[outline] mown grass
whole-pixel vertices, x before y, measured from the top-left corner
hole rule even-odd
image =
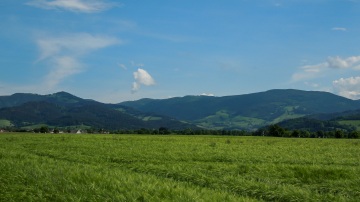
[[[65,134],[59,135],[19,134],[0,134],[0,201],[360,201],[360,140],[336,139],[294,139],[263,137],[187,136],[114,135],[83,135]]]

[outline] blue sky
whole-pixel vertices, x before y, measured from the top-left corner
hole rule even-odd
[[[2,0],[0,4],[0,69],[0,95],[8,95],[20,92],[44,94],[66,91],[81,97],[109,103],[115,103],[147,97],[160,99],[178,96],[205,94],[219,96],[244,94],[275,89],[294,89],[327,91],[353,99],[360,99],[360,1],[354,0],[235,0],[215,1],[199,0],[195,1],[183,0],[120,1],[110,0]]]

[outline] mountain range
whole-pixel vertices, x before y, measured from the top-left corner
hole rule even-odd
[[[0,96],[0,126],[14,126],[20,128],[33,128],[42,125],[46,125],[52,127],[91,128],[113,130],[135,129],[146,128],[152,129],[166,126],[172,129],[193,128],[197,128],[196,126],[179,121],[172,118],[151,113],[144,113],[125,106],[114,104],[106,104],[91,100],[80,98],[65,92],[61,92],[48,95],[24,94],[19,93],[9,96]]]
[[[203,96],[189,96],[164,99],[142,99],[137,101],[125,102],[120,104],[145,112],[154,112],[190,122],[195,124],[201,127],[215,129],[238,129],[253,130],[266,125],[278,123],[289,119],[293,119],[310,115],[321,114],[327,114],[360,109],[360,101],[349,99],[326,92],[314,91],[306,91],[287,89],[285,90],[271,90],[264,92],[241,95],[219,97]]]
[[[163,99],[142,99],[135,101],[129,101],[116,104],[105,104],[92,100],[80,98],[65,92],[60,92],[48,95],[27,94],[19,93],[8,96],[0,96],[0,127],[11,126],[22,128],[33,128],[43,124],[52,127],[73,127],[102,128],[110,130],[138,129],[143,128],[152,129],[162,127],[173,129],[183,129],[187,128],[200,129],[256,130],[267,125],[277,123],[293,127],[300,123],[306,124],[310,120],[326,121],[333,120],[340,124],[359,124],[355,121],[360,120],[360,101],[349,99],[326,92],[286,89],[282,90],[271,90],[263,92],[240,95],[218,97],[210,96],[188,96]]]

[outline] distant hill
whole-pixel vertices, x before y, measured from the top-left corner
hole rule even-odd
[[[349,131],[356,130],[360,130],[360,110],[353,110],[349,111],[325,114],[324,113],[320,114],[316,114],[305,116],[300,118],[285,120],[277,124],[289,130],[306,130],[311,132],[322,131],[333,131],[337,129],[345,130]]]
[[[28,102],[35,101],[40,101],[45,99],[45,97],[40,95],[27,93],[17,93],[10,96],[0,96],[0,108],[4,108],[9,107],[18,106]]]
[[[191,122],[205,128],[220,129],[224,128],[231,129],[255,129],[266,125],[280,122],[285,120],[297,118],[313,114],[325,114],[360,109],[360,102],[332,94],[327,92],[311,91],[306,91],[287,89],[289,90],[271,90],[264,92],[241,95],[219,97],[201,96],[189,96],[172,98],[159,100],[157,99],[143,99],[136,101],[123,102],[122,105],[132,107],[143,112],[151,112],[176,118],[177,119]]]
[[[16,94],[9,96],[0,96],[0,123],[4,123],[18,127],[34,127],[43,124],[54,127],[76,127],[76,126],[108,129],[112,130],[123,129],[139,129],[141,128],[156,129],[160,127],[167,127],[171,129],[196,128],[196,126],[179,121],[175,119],[153,113],[144,113],[128,107],[119,105],[104,104],[93,100],[88,100],[77,97],[65,92],[54,93],[56,94],[46,95],[22,94]]]
[[[308,118],[297,118],[295,119],[291,119],[280,122],[278,125],[288,130],[305,130],[310,132],[325,131],[345,130],[349,132],[354,130],[357,128],[349,124],[344,124],[335,120],[320,120]]]
[[[235,129],[254,130],[270,124],[278,123],[290,128],[306,127],[312,130],[323,127],[328,128],[354,127],[360,129],[360,101],[352,100],[326,92],[293,90],[271,90],[263,92],[241,95],[219,97],[203,96],[189,96],[164,99],[144,99],[116,104],[105,104],[92,100],[80,98],[66,92],[61,92],[48,95],[24,94],[19,93],[9,96],[0,96],[0,127],[11,126],[31,128],[44,124],[55,127],[86,127],[101,128],[113,130],[120,129],[137,129],[144,128],[153,129],[163,127],[171,129],[199,128],[214,129]]]
[[[65,92],[60,92],[56,93],[47,95],[42,95],[26,93],[18,93],[8,96],[0,96],[0,108],[13,107],[19,106],[26,103],[31,102],[45,101],[46,102],[53,103],[65,106],[66,105],[82,104],[92,102],[96,102],[96,101],[84,99],[75,96],[69,93]]]

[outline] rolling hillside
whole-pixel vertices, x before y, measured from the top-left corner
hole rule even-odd
[[[42,95],[26,93],[18,93],[8,96],[0,96],[0,109],[3,108],[20,106],[26,103],[31,102],[39,102],[43,101],[45,102],[57,104],[63,106],[69,106],[82,105],[86,103],[99,103],[95,101],[87,99],[83,99],[66,92],[60,92],[56,93],[47,95]]]
[[[324,114],[315,114],[306,116],[299,118],[286,120],[277,124],[289,130],[306,130],[311,132],[322,131],[333,131],[338,129],[343,130],[349,131],[356,130],[360,131],[360,110],[353,110],[349,111]]]
[[[293,90],[271,90],[269,91],[242,95],[218,97],[200,96],[186,96],[160,100],[152,99],[144,99],[136,101],[126,102],[120,104],[131,107],[144,112],[154,112],[181,120],[189,121],[205,128],[220,129],[224,128],[231,129],[255,129],[266,125],[280,122],[289,119],[297,118],[312,114],[340,112],[350,110],[360,109],[360,102],[352,100],[326,92]]]
[[[360,124],[358,120],[360,106],[360,102],[325,92],[293,90],[271,90],[264,92],[242,95],[218,97],[200,96],[189,96],[166,99],[145,99],[117,104],[106,104],[91,100],[80,98],[65,92],[61,92],[48,95],[24,94],[19,93],[9,96],[0,96],[0,127],[33,127],[43,124],[55,127],[76,126],[110,129],[134,129],[147,128],[151,129],[165,127],[172,129],[199,128],[214,129],[235,129],[254,130],[270,124],[281,123],[293,128],[301,125],[312,124],[316,127],[330,124],[327,128],[336,127],[340,127],[345,124],[360,128]],[[340,118],[345,116],[349,118]]]
[[[105,104],[91,100],[82,99],[64,92],[54,94],[41,96],[42,95],[24,94],[15,94],[11,96],[4,96],[0,97],[0,102],[2,106],[0,109],[0,122],[4,126],[29,127],[34,127],[43,124],[54,127],[66,127],[75,126],[101,128],[113,130],[122,129],[131,129],[148,128],[150,129],[162,127],[167,127],[172,129],[189,128],[197,128],[193,125],[181,122],[169,117],[157,115],[153,113],[143,113],[125,106]]]

